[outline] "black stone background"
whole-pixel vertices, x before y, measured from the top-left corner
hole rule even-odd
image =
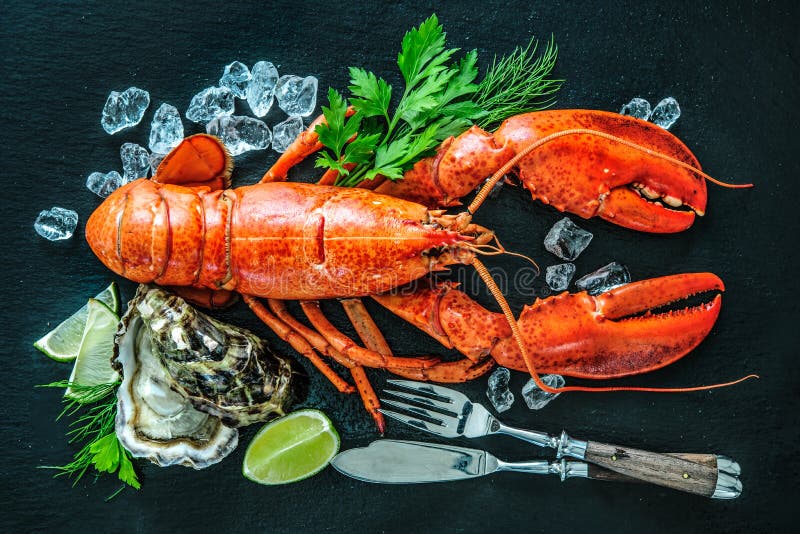
[[[798,10],[793,2],[474,2],[207,2],[4,2],[0,10],[3,221],[2,376],[2,531],[363,531],[522,532],[543,530],[762,532],[787,530],[796,514],[798,467],[797,265],[798,199]],[[47,360],[30,344],[115,278],[94,258],[82,237],[85,222],[100,200],[83,187],[90,171],[120,169],[118,147],[127,140],[146,145],[152,112],[165,101],[184,112],[192,95],[217,81],[225,64],[238,59],[250,65],[263,58],[274,62],[282,73],[315,74],[321,89],[347,87],[347,65],[364,66],[400,85],[395,62],[403,32],[436,11],[453,46],[478,49],[481,66],[534,36],[555,37],[561,49],[556,73],[566,79],[556,107],[617,110],[632,97],[677,97],[684,113],[672,131],[690,147],[711,175],[736,182],[755,181],[753,190],[733,191],[709,185],[708,215],[679,236],[640,235],[600,221],[577,221],[596,236],[577,263],[579,276],[614,259],[628,265],[635,279],[673,273],[709,270],[721,275],[727,285],[721,317],[706,341],[693,353],[666,369],[618,382],[627,385],[684,386],[729,380],[752,372],[763,378],[717,391],[670,395],[634,393],[564,395],[541,412],[529,412],[520,399],[502,418],[509,423],[657,450],[726,453],[742,463],[744,494],[734,502],[712,501],[659,488],[506,474],[456,484],[387,486],[361,484],[329,469],[306,481],[282,487],[262,487],[246,480],[239,474],[244,451],[256,428],[244,429],[240,447],[224,462],[200,472],[137,462],[144,488],[103,501],[119,486],[112,477],[86,478],[73,487],[36,466],[67,462],[75,448],[66,444],[67,421],[53,422],[60,409],[59,392],[32,386],[68,377],[70,367]],[[543,267],[558,262],[541,245],[545,232],[562,214],[531,200],[525,191],[507,186],[499,197],[486,203],[476,221],[495,227],[507,248],[536,257]],[[339,396],[321,376],[312,372],[311,394],[305,405],[326,411],[340,432],[343,448],[365,445],[378,436],[356,396]],[[141,125],[109,137],[99,126],[100,113],[108,92],[133,85],[149,90],[153,101]],[[55,205],[73,208],[81,215],[75,238],[53,244],[38,237],[31,226],[39,210]],[[397,354],[444,353],[433,341],[369,303]],[[510,438],[492,437],[458,444],[484,448],[510,461],[530,459],[541,453]],[[272,151],[237,157],[236,184],[252,183],[276,159]],[[283,352],[290,352],[240,304],[220,316],[261,333]],[[515,310],[533,299],[530,287],[506,290]],[[488,265],[513,273],[525,265],[513,258],[487,258]],[[468,269],[455,272],[490,306],[485,290]],[[431,439],[390,423],[387,438]],[[476,399],[482,399],[486,378],[458,387]],[[310,181],[319,173],[308,163],[294,177]],[[346,329],[339,307],[326,304],[336,323]],[[383,387],[387,374],[370,370],[375,386]],[[515,372],[511,385],[517,393],[527,378]],[[123,296],[130,299],[134,284],[121,281]],[[266,119],[271,126],[284,118],[277,110]],[[200,128],[184,119],[188,134]]]

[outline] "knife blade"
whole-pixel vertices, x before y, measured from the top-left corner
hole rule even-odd
[[[505,462],[485,451],[448,445],[398,440],[385,439],[373,441],[368,447],[351,449],[340,453],[331,461],[334,468],[343,474],[365,482],[399,484],[443,482],[474,478],[500,471],[513,471],[537,474],[554,474],[560,476],[562,480],[573,477],[588,478],[588,465],[583,462],[562,460],[552,462],[541,460],[526,462]]]

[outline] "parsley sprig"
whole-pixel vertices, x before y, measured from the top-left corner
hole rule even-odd
[[[75,454],[72,461],[62,466],[42,466],[43,468],[57,469],[57,475],[75,476],[74,486],[92,465],[100,473],[117,473],[118,478],[127,485],[139,489],[140,485],[128,451],[120,444],[115,432],[115,419],[117,411],[117,401],[116,392],[120,382],[88,386],[59,380],[39,387],[70,388],[75,393],[73,398],[64,397],[63,401],[65,405],[57,420],[66,415],[70,417],[82,411],[79,417],[70,424],[71,430],[68,431],[69,443],[85,442],[81,449]]]
[[[551,38],[544,55],[534,59],[537,47],[533,40],[524,48],[518,48],[509,56],[495,61],[480,84],[474,83],[478,75],[476,50],[469,51],[458,61],[452,60],[458,49],[446,47],[446,35],[436,16],[432,15],[420,25],[405,34],[397,61],[404,83],[403,92],[394,110],[390,110],[393,87],[385,80],[361,68],[350,67],[350,104],[356,113],[346,118],[348,101],[332,87],[328,93],[329,107],[321,107],[327,123],[315,127],[320,141],[326,148],[315,161],[318,167],[333,169],[339,173],[336,185],[353,186],[381,175],[396,181],[421,158],[430,154],[446,137],[458,135],[475,123],[485,127],[496,123],[514,114],[541,109],[553,103],[552,96],[561,84],[560,80],[549,79],[558,52]]]

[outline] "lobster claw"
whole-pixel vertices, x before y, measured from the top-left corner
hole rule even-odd
[[[596,296],[590,296],[585,292],[574,294],[565,293],[538,301],[524,309],[518,321],[524,342],[534,360],[539,373],[555,373],[573,377],[594,379],[619,377],[651,371],[672,363],[692,350],[703,340],[715,323],[721,309],[721,295],[716,295],[710,302],[681,310],[654,314],[650,310],[699,293],[725,290],[722,281],[712,273],[694,273],[668,276],[631,283]],[[528,370],[514,339],[508,338],[499,342],[492,351],[492,356],[501,365],[523,371]]]
[[[533,151],[518,163],[518,172],[521,180],[533,197],[554,207],[587,218],[598,216],[620,226],[640,231],[656,233],[671,233],[685,230],[693,224],[696,215],[703,215],[706,207],[707,195],[705,180],[695,171],[701,169],[698,160],[681,141],[663,128],[639,119],[607,112],[588,110],[551,110],[514,116],[504,122],[494,135],[496,144],[509,147],[518,153],[533,142],[560,133],[573,133],[557,137]]]

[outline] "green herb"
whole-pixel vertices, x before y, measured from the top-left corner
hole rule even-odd
[[[65,407],[59,415],[57,420],[65,415],[72,416],[83,410],[77,419],[70,424],[71,430],[68,431],[69,443],[85,442],[81,449],[74,455],[73,461],[63,466],[42,466],[46,468],[55,469],[59,471],[56,475],[76,476],[74,486],[92,465],[99,472],[117,473],[118,478],[127,485],[140,489],[140,484],[132,464],[130,455],[119,442],[115,432],[115,421],[117,410],[116,392],[120,382],[109,383],[93,386],[87,386],[66,381],[59,381],[38,387],[71,388],[75,398],[64,398]]]
[[[533,40],[524,48],[518,48],[510,56],[494,61],[481,84],[474,83],[478,75],[476,50],[469,51],[458,61],[452,61],[457,49],[446,49],[445,34],[436,16],[432,15],[418,27],[405,34],[397,62],[404,81],[404,89],[395,109],[391,112],[392,86],[372,73],[360,68],[350,67],[350,104],[356,113],[346,118],[348,104],[346,99],[334,89],[329,89],[329,107],[322,107],[326,122],[316,128],[321,143],[330,150],[322,151],[315,164],[338,172],[337,186],[352,186],[380,175],[396,181],[420,159],[430,154],[446,137],[458,135],[475,123],[484,126],[496,123],[514,114],[540,109],[553,103],[552,97],[562,81],[547,79],[555,64],[557,49],[551,39],[542,57],[535,58],[537,43]]]
[[[564,80],[548,79],[556,63],[558,50],[552,36],[543,54],[536,57],[538,42],[532,38],[526,47],[518,47],[511,54],[500,59],[494,58],[492,65],[479,85],[475,101],[478,106],[487,111],[486,115],[478,120],[478,125],[484,128],[497,124],[513,115],[545,109],[555,103],[554,97]]]

